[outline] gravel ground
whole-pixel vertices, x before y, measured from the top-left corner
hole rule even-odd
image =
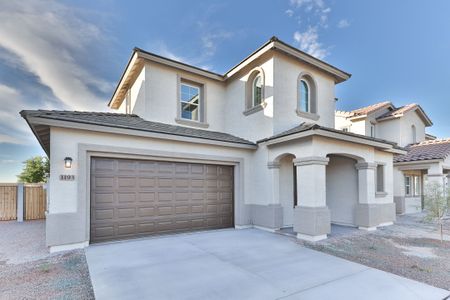
[[[327,253],[362,264],[445,289],[450,290],[450,221],[445,224],[445,241],[441,242],[438,230],[435,225],[423,221],[422,213],[408,216],[398,216],[397,221],[394,225],[381,228],[373,232],[367,232],[359,230],[348,231],[346,235],[338,234],[326,240],[314,243],[298,241],[303,245],[309,248]]]
[[[29,221],[21,223],[12,221],[10,222],[0,222],[0,299],[94,299],[94,296],[84,251],[82,250],[61,252],[56,254],[49,254],[45,244],[45,221]]]

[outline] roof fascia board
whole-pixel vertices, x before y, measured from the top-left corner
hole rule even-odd
[[[42,142],[41,138],[37,133],[34,127],[31,122],[30,122],[28,118],[24,118],[27,123],[29,127],[32,131],[34,135],[38,141],[41,147],[47,155],[49,158],[50,156],[50,149],[46,149],[43,142]]]
[[[412,168],[428,169],[430,166],[426,164],[437,163],[444,161],[441,159],[432,159],[430,160],[421,160],[405,162],[395,162],[392,164],[400,169],[398,170],[412,170]]]
[[[394,148],[392,145],[379,142],[372,141],[362,138],[349,136],[322,130],[321,129],[311,130],[312,129],[302,132],[298,133],[276,138],[272,140],[266,141],[259,143],[264,145],[269,146],[286,142],[306,137],[315,135],[332,138],[334,139],[351,142],[371,146],[381,149],[384,151],[393,153],[398,154],[404,154],[408,153],[404,150]]]
[[[161,64],[165,65],[185,71],[199,75],[205,77],[218,81],[224,81],[224,76],[214,73],[186,64],[173,60],[154,54],[147,52],[138,51],[138,57]]]
[[[224,74],[225,79],[231,78],[231,77],[250,64],[257,58],[273,48],[274,46],[274,42],[268,42],[247,57]]]
[[[124,99],[120,100],[116,99],[117,97],[118,92],[123,88],[125,78],[127,78],[136,63],[138,56],[136,52],[133,52],[132,56],[131,56],[125,69],[122,75],[110,100],[107,106],[112,108],[113,103],[118,101],[121,102]],[[121,103],[117,104],[120,105],[120,104]]]
[[[296,49],[291,46],[286,44],[279,41],[275,41],[273,47],[275,49],[300,59],[311,65],[312,65],[324,71],[333,75],[337,79],[337,83],[341,83],[341,82],[345,81],[351,77],[351,75],[328,64]]]
[[[48,126],[91,131],[128,135],[151,138],[169,140],[202,144],[214,145],[245,149],[257,149],[257,145],[242,144],[201,138],[189,137],[179,135],[153,132],[114,127],[110,127],[105,125],[99,125],[82,123],[42,118],[38,117],[29,117],[29,122],[33,124],[48,125]]]

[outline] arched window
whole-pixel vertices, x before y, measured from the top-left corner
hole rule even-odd
[[[305,112],[310,112],[310,88],[306,80],[302,79],[300,80],[299,89],[299,101],[300,101],[299,105],[300,111]]]
[[[416,130],[415,124],[414,126],[413,124],[411,128],[412,134],[412,143],[417,143]]]
[[[301,73],[297,80],[297,106],[296,111],[298,116],[314,120],[318,120],[318,110],[317,91],[316,82],[310,74]]]
[[[252,105],[255,106],[260,105],[262,102],[262,89],[263,83],[261,74],[259,74],[253,79],[252,88]]]

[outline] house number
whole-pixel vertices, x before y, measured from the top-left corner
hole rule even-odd
[[[75,175],[60,175],[59,178],[62,181],[71,181],[75,180]]]

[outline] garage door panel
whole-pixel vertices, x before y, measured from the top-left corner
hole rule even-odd
[[[114,177],[110,176],[104,177],[106,176],[97,176],[93,182],[94,184],[92,185],[96,188],[99,188],[104,187],[113,188],[114,186]]]
[[[104,220],[114,220],[114,209],[96,209],[95,214],[95,220],[99,221]]]
[[[136,178],[134,177],[118,177],[117,180],[118,184],[118,188],[124,188],[129,187],[133,188],[136,187]]]
[[[175,162],[145,161],[103,158],[93,158],[91,166],[91,242],[144,236],[151,234],[157,234],[228,227],[233,226],[234,219],[233,198],[233,167]]]
[[[150,217],[155,216],[155,208],[153,207],[142,207],[138,208],[138,216],[141,217]]]
[[[136,194],[134,193],[125,193],[119,192],[121,193],[117,193],[118,204],[119,203],[135,202],[136,200]]]
[[[141,202],[150,203],[154,203],[156,198],[154,192],[141,192],[137,195],[139,195],[139,201]]]
[[[98,192],[96,192],[95,195],[96,203],[99,204],[110,204],[114,203],[114,196],[115,194],[111,192],[102,193]]]

